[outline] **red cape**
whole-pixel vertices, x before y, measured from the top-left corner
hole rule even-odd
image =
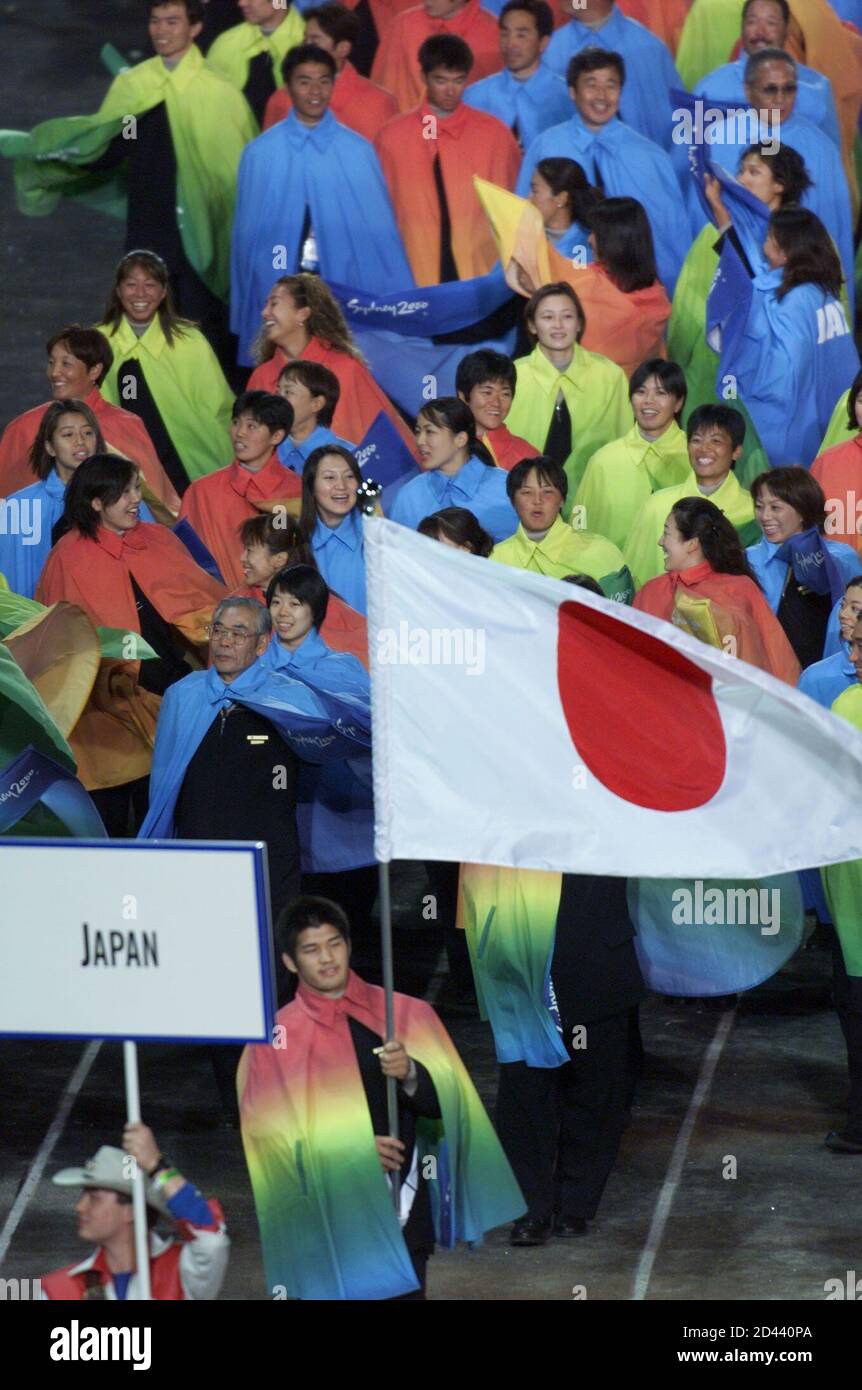
[[[139,465],[150,492],[175,516],[180,512],[180,500],[161,464],[145,426],[139,417],[108,402],[96,387],[85,397],[85,403],[92,409],[99,423],[107,445]],[[34,477],[29,464],[29,453],[44,415],[52,402],[46,402],[18,416],[9,423],[0,439],[0,496],[6,496],[33,483]]]
[[[862,556],[862,536],[859,529],[862,524],[862,432],[854,438],[829,448],[815,460],[811,467],[811,474],[821,486],[827,499],[826,535],[832,540],[848,544]]]
[[[601,265],[596,264],[575,268],[553,248],[549,246],[549,260],[554,278],[571,283],[582,303],[587,324],[580,344],[588,350],[610,358],[630,376],[641,362],[654,357],[666,358],[665,327],[670,316],[671,306],[663,287],[657,279],[650,288],[625,293],[615,286]]]
[[[733,655],[795,686],[799,679],[800,667],[792,648],[781,626],[756,583],[745,576],[717,573],[705,562],[686,571],[667,573],[648,581],[635,597],[634,607],[670,622],[674,621],[675,603],[678,590],[694,599],[708,599],[713,617],[722,639],[733,637],[733,645],[725,648]]]
[[[431,285],[440,283],[440,208],[433,171],[433,159],[438,155],[450,218],[452,250],[461,280],[488,274],[498,259],[493,232],[472,184],[474,174],[502,187],[513,190],[522,156],[511,130],[495,117],[461,104],[451,116],[438,120],[425,103],[395,118],[380,132],[375,143],[416,284]],[[436,138],[428,138],[428,131],[436,131]]]
[[[348,62],[337,76],[330,105],[333,114],[338,121],[372,142],[382,127],[398,113],[398,106],[393,96],[383,88],[362,75]],[[269,98],[264,112],[263,129],[266,130],[288,115],[293,105],[286,86],[276,90]]]
[[[430,19],[421,5],[397,14],[380,33],[381,41],[374,59],[371,76],[374,81],[393,94],[401,111],[407,111],[423,100],[425,89],[417,58],[418,51],[425,39],[437,34],[456,34],[468,44],[474,59],[469,81],[474,82],[502,68],[497,17],[480,7],[479,0],[468,0],[468,4],[461,10],[445,19]]]
[[[215,558],[226,584],[231,588],[243,581],[241,562],[242,545],[237,531],[243,522],[259,513],[258,502],[275,502],[301,497],[302,485],[299,477],[280,463],[274,452],[259,473],[252,473],[242,467],[236,460],[228,466],[193,482],[183,496],[180,517],[188,521]]]
[[[123,537],[100,527],[95,538],[86,537],[76,529],[67,533],[50,552],[37,588],[37,600],[49,605],[63,599],[81,606],[95,624],[119,628],[132,633],[141,633],[130,575],[135,580],[162,617],[196,645],[206,642],[205,630],[215,606],[228,591],[196,564],[174,533],[158,525],[141,522]]]
[[[485,434],[482,441],[492,454],[498,467],[508,472],[519,462],[526,458],[536,457],[538,452],[533,446],[523,439],[511,433],[504,424]]]
[[[320,363],[334,372],[340,383],[340,395],[331,426],[337,435],[359,446],[380,411],[385,411],[415,458],[417,453],[415,439],[403,419],[362,362],[318,338],[311,338],[301,355],[303,359]],[[279,373],[288,359],[282,350],[277,348],[272,358],[255,369],[250,376],[247,388],[275,392]]]

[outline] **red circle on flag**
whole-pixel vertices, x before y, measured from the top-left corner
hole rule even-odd
[[[582,763],[612,793],[636,805],[659,811],[689,811],[710,801],[724,781],[727,755],[726,739],[710,676],[682,653],[649,634],[585,605],[567,602],[559,607],[558,644],[558,688],[569,732]]]

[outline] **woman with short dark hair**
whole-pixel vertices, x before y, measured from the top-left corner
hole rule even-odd
[[[829,617],[842,594],[847,581],[859,572],[860,558],[852,548],[825,536],[826,506],[823,490],[815,477],[803,467],[770,468],[756,478],[751,487],[757,519],[764,533],[761,541],[747,550],[748,557],[767,599],[785,631],[803,669],[824,658]]]

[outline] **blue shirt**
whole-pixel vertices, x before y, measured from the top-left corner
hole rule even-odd
[[[288,436],[277,449],[278,458],[283,465],[301,476],[307,459],[316,448],[333,444],[342,446],[352,452],[356,450],[356,445],[337,436],[329,427],[318,425],[305,440],[296,443]]]
[[[536,71],[527,80],[519,80],[507,69],[487,77],[467,87],[464,93],[464,102],[474,108],[496,117],[514,130],[524,149],[544,130],[567,119],[572,113],[572,102],[564,79],[541,63]]]
[[[496,542],[506,539],[517,530],[518,519],[506,493],[506,472],[500,468],[487,466],[473,455],[455,476],[446,476],[438,470],[425,472],[402,487],[395,498],[390,513],[391,520],[415,529],[425,517],[444,508],[455,506],[469,509]]]
[[[671,89],[685,89],[670,53],[664,43],[640,24],[627,18],[615,7],[605,23],[598,27],[590,27],[574,19],[554,33],[543,56],[544,63],[565,80],[570,60],[585,48],[596,47],[618,53],[623,57],[626,75],[620,100],[620,116],[625,123],[666,149],[671,141],[673,103],[670,97]]]
[[[781,543],[770,542],[764,537],[756,544],[747,548],[746,553],[748,560],[760,583],[767,601],[774,612],[779,608],[789,566],[785,561],[776,558]],[[845,582],[859,573],[862,567],[859,556],[849,545],[822,537],[822,544],[836,563]]]
[[[52,530],[64,513],[66,489],[56,470],[52,470],[46,479],[37,481],[0,502],[0,574],[4,575],[12,591],[29,598],[33,597],[46,560],[52,548]],[[153,523],[155,519],[144,502],[140,506],[140,520]]]
[[[831,84],[826,75],[797,62],[796,67],[798,84],[794,112],[822,129],[840,150],[841,134]],[[743,52],[735,61],[719,67],[701,79],[696,88],[696,95],[748,108],[744,84],[744,73],[749,57]]]
[[[856,681],[856,671],[849,659],[847,643],[841,643],[841,650],[808,667],[802,674],[797,688],[828,710],[841,693]]]
[[[366,577],[361,514],[355,506],[336,527],[330,527],[318,518],[311,540],[315,560],[319,570],[329,587],[354,609],[363,614],[367,613]]]

